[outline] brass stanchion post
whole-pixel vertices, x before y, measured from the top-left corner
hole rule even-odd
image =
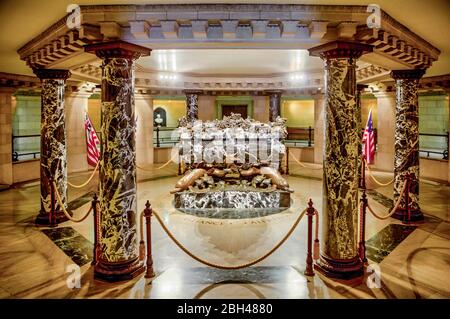
[[[407,223],[411,222],[411,213],[410,209],[409,196],[411,181],[411,176],[409,172],[407,172],[406,175],[405,179],[406,184],[405,197],[405,205],[407,210],[407,214],[405,214],[404,222]]]
[[[313,206],[313,203],[311,199],[309,199],[307,211],[308,221],[308,229],[307,252],[306,265],[306,269],[304,273],[307,276],[314,276],[315,274],[314,270],[313,269],[312,246],[312,232],[313,216],[315,212],[315,210]]]
[[[365,172],[365,158],[363,154],[361,157],[362,160],[361,165],[360,183],[360,187],[362,190],[362,194],[360,202],[360,233],[359,250],[359,254],[360,258],[363,262],[367,262],[366,254],[365,241],[365,228],[366,212],[368,201],[366,193]]]
[[[364,189],[366,188],[365,181],[365,159],[364,155],[361,155],[361,168],[359,182],[359,188]]]
[[[97,209],[98,202],[98,198],[96,193],[95,192],[93,197],[92,204],[93,213],[94,225],[94,246],[93,259],[91,265],[95,266],[98,261],[98,260],[100,253],[99,229],[99,213]]]
[[[56,227],[57,225],[56,213],[55,196],[55,191],[52,177],[49,177],[50,189],[50,197],[51,203],[50,203],[49,222],[49,226],[52,227]]]
[[[152,209],[150,204],[148,200],[146,201],[144,212],[144,216],[146,220],[146,224],[147,246],[147,252],[146,271],[145,278],[151,278],[155,276],[155,274],[153,268],[152,250],[151,239],[151,225]]]
[[[363,190],[360,202],[360,233],[359,250],[359,254],[360,258],[363,262],[367,262],[366,254],[365,239],[365,229],[366,211],[368,203],[365,187]]]

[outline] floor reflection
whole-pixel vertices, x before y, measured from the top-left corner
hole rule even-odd
[[[409,235],[418,227],[414,226],[409,226],[397,224],[390,224],[381,231],[367,241],[366,242],[366,254],[367,258],[378,263],[379,263],[387,256]]]

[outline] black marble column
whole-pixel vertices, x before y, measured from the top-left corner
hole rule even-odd
[[[269,121],[271,122],[275,121],[278,116],[281,116],[281,99],[282,91],[280,90],[276,90],[272,91],[266,91],[267,94],[269,94]]]
[[[418,108],[418,93],[417,88],[420,79],[426,71],[423,69],[414,69],[412,70],[396,70],[391,72],[391,76],[395,79],[396,89],[395,135],[394,172],[394,202],[397,202],[402,190],[406,176],[409,172],[411,179],[409,197],[410,212],[408,213],[407,205],[403,195],[399,207],[393,217],[402,220],[408,220],[412,221],[423,220],[423,216],[419,206],[419,126],[418,119],[419,115]]]
[[[71,74],[68,70],[52,69],[33,69],[34,73],[41,79],[42,86],[41,95],[41,141],[40,164],[41,196],[41,206],[39,214],[36,219],[36,225],[47,225],[52,223],[49,218],[49,214],[51,210],[51,201],[53,196],[54,202],[54,213],[53,220],[57,223],[68,220],[62,211],[62,208],[56,199],[56,194],[51,195],[51,178],[56,184],[56,189],[60,194],[65,207],[67,209],[67,168],[66,145],[65,113],[64,108],[65,81]]]
[[[101,253],[94,272],[96,277],[112,281],[126,280],[136,276],[144,271],[144,265],[139,261],[137,235],[137,225],[136,170],[135,134],[136,130],[134,96],[134,61],[140,57],[150,55],[151,50],[147,48],[121,41],[109,42],[89,45],[84,48],[86,52],[94,53],[103,60],[102,67],[101,148],[101,159],[99,172],[100,184],[100,235]]]
[[[362,145],[363,129],[366,129],[365,128],[362,123],[362,117],[361,98],[361,94],[367,87],[368,89],[368,85],[361,84],[357,84],[356,91],[356,95],[357,119],[359,128],[358,129],[360,143],[358,145],[358,177],[359,175],[358,179],[360,182],[360,187],[363,185],[361,180],[360,180],[362,176]]]
[[[186,115],[189,120],[194,121],[198,119],[198,96],[204,92],[197,90],[185,90],[184,92],[186,96]]]
[[[361,275],[363,271],[363,264],[358,255],[358,175],[358,159],[360,139],[360,117],[356,101],[356,61],[362,54],[372,51],[372,46],[358,43],[339,41],[334,41],[308,50],[311,56],[320,56],[325,62],[325,78],[326,82],[325,95],[325,140],[323,170],[323,209],[321,213],[322,227],[322,249],[320,259],[316,267],[320,271],[330,277],[347,278]]]

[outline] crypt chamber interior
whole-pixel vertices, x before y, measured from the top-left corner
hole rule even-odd
[[[379,1],[380,11],[367,11],[368,3],[343,0],[313,4],[170,4],[148,4],[144,1],[79,2],[81,6],[65,10],[70,1],[42,1],[49,17],[38,18],[35,27],[25,20],[37,17],[38,1],[23,8],[12,0],[0,4],[1,25],[0,102],[0,298],[257,298],[316,299],[365,298],[369,299],[450,298],[450,180],[449,143],[450,43],[442,33],[449,28],[450,3],[432,0],[428,6],[421,1],[411,1],[411,11],[389,1]],[[78,271],[80,275],[78,285],[70,278]]]

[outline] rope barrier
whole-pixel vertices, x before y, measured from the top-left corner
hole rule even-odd
[[[393,208],[389,214],[385,216],[381,216],[374,212],[373,210],[367,202],[367,207],[372,214],[373,214],[375,218],[382,220],[384,220],[392,216],[396,211],[400,204],[402,198],[406,189],[407,184],[408,184],[406,180],[403,185],[402,190],[398,198],[396,203]]]
[[[390,181],[387,183],[383,183],[377,180],[374,176],[364,156],[363,159],[365,162],[369,172],[370,177],[380,186],[387,186],[393,183],[395,179],[395,177]],[[410,147],[412,148],[410,152],[406,155],[406,157],[410,157],[408,156],[415,151],[414,148],[416,144],[417,144],[419,140],[416,140],[414,144]]]
[[[230,266],[222,265],[207,261],[197,256],[192,253],[177,240],[167,227],[160,216],[158,212],[153,209],[153,212],[156,218],[163,229],[176,245],[188,255],[192,258],[201,263],[208,266],[220,269],[228,270],[232,270],[244,268],[249,267],[260,262],[268,257],[278,249],[289,237],[293,232],[305,214],[306,213],[306,209],[302,211],[291,228],[289,230],[285,236],[267,253],[260,257],[250,262],[243,264],[234,266]]]
[[[99,166],[100,161],[98,161],[96,166],[94,170],[91,175],[85,183],[79,185],[73,184],[68,181],[67,182],[69,186],[76,188],[80,188],[84,187],[88,184],[89,184],[93,177],[94,177],[95,173],[97,170]]]
[[[52,182],[54,187],[58,203],[62,209],[63,212],[68,219],[73,222],[78,223],[83,221],[88,217],[91,212],[93,208],[92,204],[90,208],[88,211],[82,218],[78,219],[73,218],[67,211],[64,204],[63,203],[61,196],[56,185],[54,181]]]
[[[165,167],[173,161],[173,159],[169,159],[169,161],[168,161],[161,166],[159,167],[154,168],[156,169],[161,169]],[[153,170],[146,169],[138,165],[136,165],[137,168],[142,170],[145,171],[149,172],[153,172]]]
[[[387,186],[393,183],[395,179],[394,177],[391,181],[390,181],[386,183],[383,183],[377,180],[373,174],[374,173],[371,171],[370,167],[367,163],[366,159],[364,157],[365,164],[366,162],[366,167],[367,167],[369,172],[369,176],[373,179],[374,182],[380,186]]]
[[[289,154],[294,160],[296,162],[301,166],[305,168],[308,168],[314,170],[322,170],[322,168],[315,168],[311,166],[308,166],[299,161],[290,151]]]

